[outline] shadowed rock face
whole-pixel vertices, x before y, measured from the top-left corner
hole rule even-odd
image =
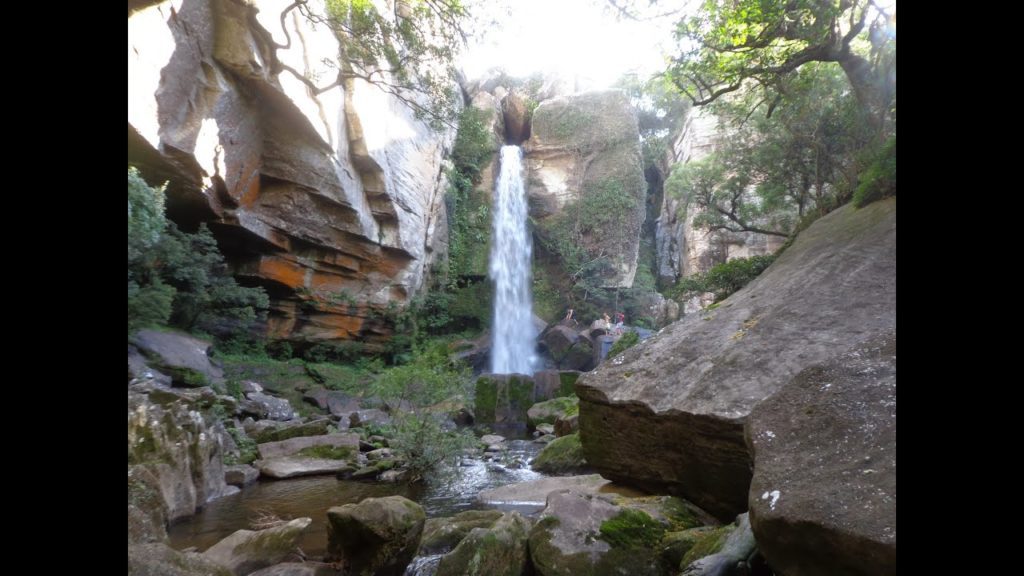
[[[580,378],[576,386],[580,399],[580,430],[585,459],[607,478],[637,487],[685,496],[721,519],[730,520],[746,509],[753,462],[743,436],[744,423],[754,406],[777,391],[803,369],[838,355],[873,335],[895,331],[895,198],[856,210],[849,205],[816,222],[756,280],[709,312],[688,316]]]
[[[282,65],[316,76],[324,86],[337,74],[321,62],[338,56],[338,42],[324,25],[314,28],[294,10],[281,29],[280,4],[261,0],[251,3],[186,0],[173,7],[169,1],[132,12],[129,17],[129,95],[128,128],[129,159],[153,185],[168,181],[168,215],[187,230],[206,220],[241,282],[265,286],[273,302],[267,331],[271,337],[303,342],[359,338],[373,345],[387,340],[389,330],[379,318],[392,301],[403,305],[424,283],[431,264],[446,252],[442,159],[451,146],[453,131],[435,132],[414,117],[412,110],[374,87],[353,80],[315,96]],[[291,48],[271,50],[271,37],[282,40],[288,33]]]
[[[872,339],[852,352],[801,372],[796,378],[753,410],[748,421],[747,441],[754,456],[755,471],[749,494],[751,523],[761,551],[773,568],[792,576],[827,574],[859,576],[896,574],[896,339],[894,332]]]

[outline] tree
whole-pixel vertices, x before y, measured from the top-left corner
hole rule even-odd
[[[667,72],[675,84],[698,106],[710,103],[750,82],[765,88],[772,98],[777,98],[782,80],[802,66],[812,62],[836,62],[841,67],[870,125],[881,134],[895,94],[895,20],[872,0],[738,0],[726,2],[706,0],[696,15],[682,20],[677,24],[676,35],[682,51],[675,57]],[[868,31],[867,40],[861,33]]]
[[[286,40],[284,44],[277,43],[259,24],[252,9],[249,23],[259,30],[274,72],[287,71],[308,86],[315,96],[338,86],[349,88],[355,79],[362,79],[405,103],[436,127],[451,123],[455,113],[454,103],[459,96],[454,80],[455,76],[454,59],[459,46],[466,42],[462,26],[469,14],[460,0],[326,0],[326,13],[319,13],[310,7],[307,0],[295,0],[282,11],[280,18]],[[292,40],[286,25],[286,18],[294,9],[311,22],[328,26],[340,41],[336,77],[328,84],[319,87],[311,78],[278,60],[276,54],[277,49],[289,49]]]
[[[666,185],[668,191],[700,209],[693,224],[712,230],[747,231],[783,236],[793,233],[798,220],[806,216],[820,216],[847,199],[857,183],[858,156],[871,135],[863,125],[858,104],[847,88],[842,73],[833,66],[813,63],[791,74],[786,81],[783,94],[773,116],[755,106],[756,94],[745,92],[727,95],[710,105],[720,124],[716,151],[707,158],[676,168]]]

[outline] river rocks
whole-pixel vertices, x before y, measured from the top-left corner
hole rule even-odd
[[[426,520],[418,555],[428,555],[446,553],[453,549],[472,530],[476,528],[489,528],[504,514],[497,510],[470,510],[448,518],[432,518]]]
[[[302,563],[294,562],[283,563],[259,570],[250,574],[250,576],[338,576],[342,573],[329,564],[317,562],[311,562],[307,561]]]
[[[530,215],[536,222],[536,233],[564,259],[568,253],[581,249],[583,262],[601,262],[605,267],[596,273],[595,281],[606,287],[631,287],[636,269],[641,225],[645,216],[644,209],[646,185],[643,176],[636,116],[625,94],[618,90],[577,94],[543,101],[533,113],[531,138],[524,146],[527,162]]]
[[[667,576],[671,573],[656,552],[665,534],[672,526],[672,520],[661,514],[654,516],[639,507],[624,507],[608,496],[581,494],[570,491],[559,491],[548,495],[547,506],[530,533],[529,540],[530,554],[536,570],[542,576],[572,576],[582,574],[618,574]]]
[[[294,419],[297,415],[288,400],[267,395],[261,392],[253,392],[246,395],[246,399],[240,402],[239,409],[243,414],[251,415],[257,418],[279,421],[288,421]]]
[[[162,543],[128,545],[128,573],[132,576],[234,576],[233,572],[227,568],[199,554],[179,552]]]
[[[258,444],[283,441],[294,437],[318,436],[328,434],[328,427],[334,423],[326,417],[308,422],[298,422],[272,427],[260,426],[260,423],[256,423],[252,426],[253,432],[249,432],[250,427],[246,427],[246,431]]]
[[[260,474],[259,470],[249,465],[234,465],[230,466],[225,466],[225,481],[227,484],[241,488],[253,483],[258,479]]]
[[[514,505],[543,507],[549,494],[556,491],[570,489],[578,493],[588,493],[611,492],[629,495],[639,495],[642,494],[626,487],[614,485],[609,481],[596,474],[580,476],[556,477],[541,478],[533,481],[512,484],[480,492],[477,496],[477,502],[489,506],[510,506]]]
[[[527,546],[527,539],[530,523],[516,512],[510,512],[505,514],[489,528],[480,527],[472,529],[453,551],[442,558],[436,571],[437,576],[521,576],[529,573]]]
[[[224,383],[223,370],[211,362],[207,352],[213,344],[207,341],[179,332],[144,329],[135,333],[130,340],[146,357],[148,363],[171,376],[174,386],[197,387]]]
[[[332,561],[342,561],[348,566],[350,575],[359,576],[400,576],[415,554],[425,523],[425,511],[417,504],[399,495],[381,498],[368,498],[357,504],[348,504],[328,509],[328,559]]]
[[[476,423],[526,423],[528,409],[535,403],[534,382],[529,376],[517,374],[486,374],[481,376],[476,380],[475,411],[474,415]]]
[[[319,446],[326,446],[342,448],[349,447],[354,451],[358,451],[359,445],[359,435],[351,433],[336,433],[320,436],[308,436],[292,438],[282,441],[259,444],[258,449],[262,458],[266,459],[295,454],[304,449]]]
[[[580,431],[585,459],[606,477],[645,489],[683,495],[724,521],[746,510],[753,462],[742,432],[749,412],[802,370],[852,347],[871,334],[895,330],[895,198],[858,209],[847,205],[812,224],[761,276],[702,316],[688,316],[580,378],[575,387],[580,398]]]
[[[751,413],[746,437],[754,457],[754,473],[749,496],[751,524],[761,550],[773,569],[796,576],[816,574],[875,575],[896,574],[896,339],[894,333],[873,338],[855,350],[817,366],[804,370],[772,397],[758,405]]]
[[[570,397],[562,397],[534,404],[528,411],[528,423],[531,428],[536,428],[541,424],[549,424],[553,426],[556,420],[564,416],[571,411],[578,411],[578,407],[579,399],[574,396]],[[547,432],[552,433],[553,429]]]
[[[193,514],[208,501],[236,491],[225,484],[222,458],[223,448],[220,436],[226,433],[218,423],[212,423],[198,411],[178,402],[161,405],[152,403],[147,395],[128,391],[128,466],[138,466],[148,471],[167,509],[167,522]]]
[[[685,555],[679,567],[683,569],[682,576],[716,576],[735,572],[750,573],[749,561],[757,546],[750,525],[748,514],[740,514],[734,526],[728,526],[708,533]],[[710,554],[704,555],[704,551],[710,551]]]
[[[540,370],[535,373],[533,377],[535,384],[535,394],[538,399],[545,399],[569,396],[575,396],[574,385],[582,372],[575,370]]]
[[[230,569],[237,576],[244,576],[255,571],[281,562],[296,550],[296,544],[302,533],[313,521],[309,518],[298,518],[278,526],[257,531],[245,530],[238,530],[203,552],[204,557]]]
[[[578,434],[571,434],[553,440],[545,446],[531,464],[531,468],[536,471],[552,474],[576,474],[586,471],[590,468],[584,458]]]

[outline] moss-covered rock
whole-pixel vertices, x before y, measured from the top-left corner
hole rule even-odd
[[[531,464],[531,468],[536,471],[552,474],[574,474],[586,471],[588,467],[583,455],[579,434],[575,433],[555,439],[546,445]]]
[[[527,537],[530,526],[528,521],[515,512],[505,514],[489,528],[473,528],[454,550],[443,558],[438,566],[437,576],[520,576],[528,573]]]
[[[630,287],[636,270],[641,225],[643,221],[646,186],[643,176],[636,117],[625,95],[618,91],[586,93],[544,101],[535,112],[531,139],[526,144],[531,215],[536,225],[535,231],[547,252],[557,255],[566,268],[578,269],[583,264],[590,264],[586,272],[593,285],[608,287]]]
[[[132,576],[235,576],[231,570],[212,561],[199,554],[179,552],[162,543],[148,543],[146,544],[129,544],[128,549],[128,573]]]
[[[693,562],[699,559],[716,553],[720,551],[725,543],[728,536],[735,530],[736,526],[731,524],[708,530],[696,535],[697,540],[683,557],[679,567],[684,568]]]
[[[528,419],[527,411],[535,402],[535,388],[533,379],[528,376],[516,374],[503,375],[495,374],[485,374],[478,378],[475,385],[474,416],[477,424],[506,423],[525,423]]]
[[[295,551],[299,537],[312,522],[311,518],[298,518],[281,525],[257,531],[239,530],[212,546],[203,553],[204,557],[230,569],[237,575],[244,575],[281,562],[290,554]]]
[[[380,498],[368,498],[356,504],[348,504],[328,509],[328,542],[327,559],[331,561],[343,561],[347,563],[351,574],[358,576],[400,576],[416,553],[425,522],[425,514],[421,506],[401,496],[392,496]]]
[[[502,512],[495,510],[470,510],[458,514],[453,517],[439,518],[432,518],[427,520],[425,526],[418,554],[427,555],[444,553],[453,549],[473,528],[489,528],[502,516]]]
[[[568,397],[560,397],[537,403],[530,407],[528,411],[528,424],[530,428],[535,428],[541,424],[549,424],[553,425],[558,418],[565,415],[574,408],[578,409],[579,399],[575,395]]]

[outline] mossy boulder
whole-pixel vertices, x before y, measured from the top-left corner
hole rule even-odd
[[[431,518],[426,521],[418,555],[428,555],[444,553],[453,549],[472,530],[476,528],[489,528],[502,516],[502,512],[495,510],[471,510],[457,514],[453,517],[437,518]]]
[[[132,576],[236,576],[233,572],[227,568],[216,563],[200,554],[181,552],[177,551],[162,543],[148,543],[146,544],[129,544],[128,549],[128,574]]]
[[[529,541],[531,558],[538,573],[544,576],[568,576],[581,574],[604,575],[624,574],[668,576],[674,569],[661,558],[658,551],[665,533],[672,527],[672,523],[662,517],[652,515],[642,508],[631,506],[628,500],[606,495],[588,495],[567,491],[550,493],[547,506],[530,533]]]
[[[553,425],[557,419],[565,415],[575,408],[578,412],[579,399],[574,395],[570,397],[561,397],[534,404],[528,411],[528,424],[530,428],[535,428],[541,424],[549,424]]]
[[[311,518],[298,518],[281,525],[257,531],[239,530],[215,544],[203,553],[204,557],[230,569],[236,576],[243,576],[260,569],[282,562],[287,556],[295,551],[299,537],[312,522]]]
[[[475,422],[479,424],[489,424],[500,423],[504,424],[521,423],[525,424],[528,420],[528,410],[534,404],[536,396],[533,379],[528,376],[519,374],[483,374],[477,380],[475,386]]]
[[[344,561],[349,567],[349,573],[355,576],[400,576],[416,553],[425,523],[425,513],[421,506],[401,496],[392,496],[379,498],[368,498],[356,504],[349,504],[329,509],[327,513],[328,523],[328,561]]]
[[[489,528],[473,528],[452,552],[442,558],[437,570],[436,576],[521,576],[528,573],[527,537],[531,524],[516,512],[510,512],[505,514]]]
[[[583,455],[579,434],[575,433],[555,439],[546,445],[530,465],[532,469],[539,472],[562,475],[567,474],[578,474],[586,471],[588,467]]]

